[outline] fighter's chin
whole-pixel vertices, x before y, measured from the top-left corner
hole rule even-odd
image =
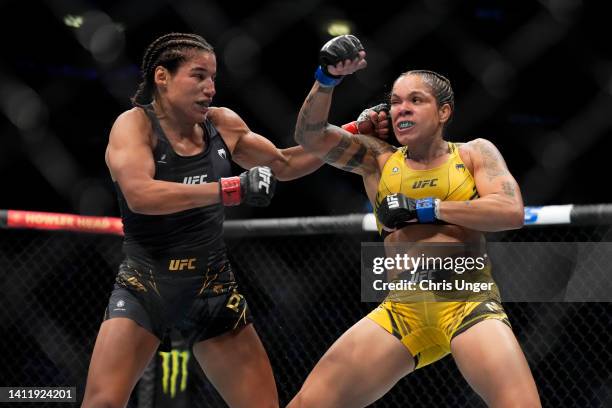
[[[198,122],[203,122],[207,118],[209,110],[206,108],[207,109],[199,108],[201,109],[196,109],[193,116],[195,121]]]
[[[397,132],[396,130],[396,138],[401,145],[407,145],[416,141],[420,138],[419,137],[418,133],[414,132]]]

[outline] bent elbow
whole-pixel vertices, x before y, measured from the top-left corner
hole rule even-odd
[[[314,148],[313,143],[308,141],[308,139],[304,137],[304,135],[298,132],[296,132],[294,136],[294,138],[295,142],[299,145],[305,150],[311,152],[315,149]]]
[[[303,140],[303,134],[302,134],[296,130],[294,133],[294,140],[297,144],[301,145]]]
[[[292,177],[279,175],[279,176],[276,177],[277,181],[284,182],[293,180],[297,178],[298,177]]]
[[[144,209],[141,205],[134,202],[127,202],[127,206],[132,213],[137,214],[145,214],[145,210]]]
[[[135,195],[130,197],[125,197],[126,204],[131,212],[137,214],[148,215],[148,210],[145,199],[144,201],[140,196]]]
[[[298,144],[304,147],[305,147],[306,143],[306,139],[304,130],[297,128],[299,129],[295,129],[294,134],[294,141]]]
[[[520,206],[512,211],[509,218],[510,222],[510,229],[519,229],[523,227],[524,225],[524,211],[523,206]]]
[[[275,179],[282,182],[289,181],[299,178],[300,176],[299,172],[293,171],[289,168],[288,167],[284,167],[284,168],[276,170],[275,172],[273,169],[273,174]]]
[[[325,124],[297,126],[294,132],[294,141],[306,149],[311,150],[315,149],[317,145],[323,141],[328,134],[333,128],[329,123],[325,122],[323,123]]]

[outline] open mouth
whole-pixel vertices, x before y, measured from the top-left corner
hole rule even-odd
[[[397,126],[399,130],[404,130],[412,128],[415,124],[414,122],[410,121],[401,121],[399,122],[398,122]]]
[[[204,109],[208,109],[210,104],[210,102],[208,101],[197,101],[196,104],[202,108]]]

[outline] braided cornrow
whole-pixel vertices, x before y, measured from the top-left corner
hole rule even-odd
[[[196,49],[210,52],[214,52],[213,47],[202,37],[196,34],[182,33],[170,33],[162,36],[153,41],[147,48],[143,57],[141,68],[141,81],[136,92],[131,100],[133,104],[138,105],[146,104],[152,101],[155,88],[154,79],[154,74],[156,66],[162,66],[172,73],[173,73],[186,58],[186,51],[192,49]]]
[[[438,106],[440,107],[445,104],[449,104],[453,112],[454,110],[454,93],[450,81],[442,75],[430,70],[413,70],[402,73],[398,78],[410,75],[419,75],[422,79],[431,89],[432,93],[436,99]]]

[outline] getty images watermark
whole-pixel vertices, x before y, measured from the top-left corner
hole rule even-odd
[[[401,301],[480,301],[482,297],[499,293],[503,302],[612,302],[612,242],[490,242],[473,244],[433,243],[361,243],[361,299],[365,302],[379,302],[392,296]]]
[[[425,244],[405,243],[388,244],[376,243],[362,243],[362,301],[381,301],[390,294],[404,298],[419,295],[436,295],[434,300],[449,301],[457,301],[468,300],[475,296],[484,294],[494,289],[495,285],[489,273],[491,268],[488,256],[484,248],[479,244],[449,244],[429,243]]]
[[[390,257],[386,256],[374,257],[372,261],[372,272],[376,275],[386,275],[393,272],[399,278],[389,282],[384,279],[375,279],[372,283],[374,290],[383,291],[391,290],[416,291],[470,291],[478,293],[484,290],[491,290],[494,282],[473,282],[469,280],[453,278],[452,274],[462,275],[467,271],[484,271],[487,265],[487,254],[475,257],[465,256],[427,256],[422,252],[420,255],[413,256],[406,254],[396,254]],[[449,281],[443,278],[448,277]]]

